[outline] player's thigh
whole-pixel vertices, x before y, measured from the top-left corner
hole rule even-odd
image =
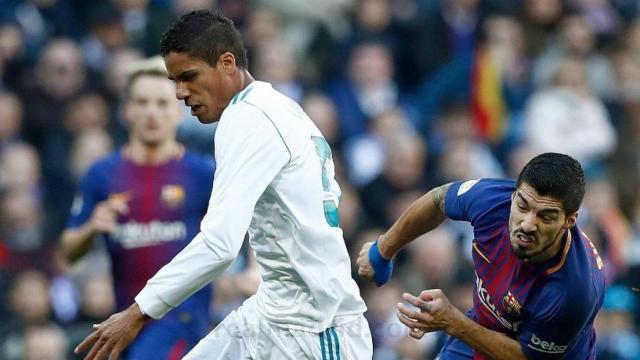
[[[197,344],[183,359],[188,360],[210,359],[223,360],[233,360],[252,359],[243,338],[243,320],[238,316],[237,311],[233,311],[213,330],[201,340]]]
[[[291,338],[296,341],[295,346],[289,346],[290,349],[297,348],[305,355],[295,358],[299,359],[338,360],[344,359],[347,360],[372,360],[372,340],[371,335],[367,321],[362,316],[356,320],[343,325],[330,328],[320,333],[314,333],[299,331],[290,331],[293,336]]]
[[[363,315],[359,315],[361,316],[356,320],[343,325],[332,328],[333,334],[337,341],[335,345],[337,351],[338,359],[345,359],[368,360],[372,359],[373,353],[372,337],[370,331],[369,325]]]

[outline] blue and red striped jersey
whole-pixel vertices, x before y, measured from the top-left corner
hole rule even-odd
[[[473,302],[474,306],[469,315],[479,324],[489,329],[504,333],[518,341],[525,355],[532,359],[595,359],[595,333],[592,323],[603,302],[604,286],[603,263],[595,247],[586,235],[576,225],[564,235],[564,248],[553,258],[542,264],[531,264],[518,258],[513,252],[510,245],[509,220],[512,195],[517,187],[514,180],[481,179],[452,184],[445,198],[445,211],[448,217],[455,220],[469,221],[474,229],[474,239],[472,249],[476,280]],[[480,353],[474,353],[474,359],[485,359]]]
[[[81,184],[80,192],[75,201],[68,227],[77,227],[88,221],[96,205],[103,200],[125,201],[130,211],[119,216],[117,230],[113,233],[103,235],[111,260],[117,307],[119,311],[131,305],[134,298],[152,276],[186,246],[199,231],[201,221],[207,209],[212,186],[215,165],[213,160],[187,152],[160,165],[139,165],[117,152],[95,163],[87,172]],[[208,314],[211,286],[206,286],[187,300],[177,308],[181,314],[187,313],[196,319],[208,320],[203,314]]]

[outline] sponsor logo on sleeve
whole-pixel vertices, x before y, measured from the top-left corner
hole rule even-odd
[[[530,348],[537,351],[550,354],[561,354],[565,353],[568,349],[568,345],[559,345],[554,342],[544,341],[542,340],[533,333],[530,342],[526,345]]]
[[[465,182],[461,184],[457,192],[457,196],[460,196],[467,192],[476,184],[481,180],[479,179],[475,179],[477,180],[470,180]]]

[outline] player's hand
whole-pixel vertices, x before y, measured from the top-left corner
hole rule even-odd
[[[137,304],[135,303],[127,309],[111,316],[105,321],[100,324],[94,325],[95,331],[84,339],[81,344],[73,351],[77,354],[90,350],[84,360],[102,359],[108,357],[109,360],[113,360],[117,359],[120,353],[132,342],[144,325],[148,318],[142,314]]]
[[[417,297],[407,293],[403,293],[403,299],[419,309],[417,310],[412,309],[401,303],[398,304],[399,313],[397,315],[400,321],[405,325],[410,328],[410,336],[418,339],[422,338],[425,333],[442,330],[450,334],[452,330],[458,323],[460,316],[464,316],[459,310],[452,305],[442,290],[438,289],[432,290],[425,290]]]
[[[356,262],[358,267],[358,274],[362,277],[369,281],[373,281],[374,272],[371,265],[369,261],[369,251],[374,242],[366,242],[362,247],[359,254]]]
[[[116,230],[118,214],[126,214],[130,211],[125,201],[117,200],[107,200],[101,202],[96,205],[89,221],[89,225],[91,230],[96,233],[108,233],[113,232]]]

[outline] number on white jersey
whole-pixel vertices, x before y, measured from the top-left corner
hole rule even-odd
[[[325,195],[326,198],[323,203],[325,217],[329,225],[333,227],[339,227],[338,204],[341,192],[337,183],[333,178],[332,155],[330,147],[326,140],[323,137],[313,136],[311,138],[315,146],[318,157],[322,168],[322,181],[323,189],[327,195]]]

